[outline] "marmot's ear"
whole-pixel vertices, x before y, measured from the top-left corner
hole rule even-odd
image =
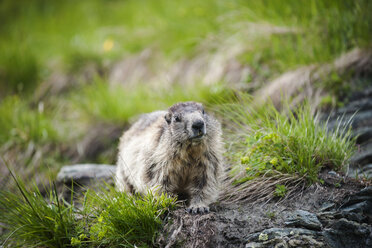
[[[171,122],[172,115],[169,111],[168,113],[166,113],[164,117],[168,124],[172,123]]]

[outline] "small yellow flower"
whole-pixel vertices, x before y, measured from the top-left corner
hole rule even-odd
[[[249,162],[249,157],[247,156],[243,157],[241,157],[241,163],[244,164],[248,164]]]
[[[108,52],[112,50],[114,46],[114,41],[111,39],[109,38],[105,40],[103,44],[103,50],[106,52]]]
[[[99,224],[100,223],[103,222],[103,217],[101,215],[98,219]]]
[[[251,170],[251,167],[247,166],[245,169],[247,172]]]
[[[270,160],[270,162],[272,165],[276,165],[278,162],[278,158],[274,157],[274,158]]]
[[[80,234],[79,236],[79,240],[83,240],[87,238],[88,237],[84,234]]]
[[[71,245],[74,246],[79,246],[81,243],[82,242],[78,239],[74,237],[72,237],[71,240]]]
[[[100,231],[98,234],[98,240],[101,240],[104,236],[105,238],[106,232],[107,231]]]

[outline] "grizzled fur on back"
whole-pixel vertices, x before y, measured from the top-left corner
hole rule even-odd
[[[190,211],[203,213],[208,211],[208,205],[217,199],[222,171],[222,151],[223,147],[221,137],[222,133],[219,122],[205,112],[203,107],[200,103],[192,102],[184,102],[173,105],[166,111],[158,111],[143,115],[139,119],[130,129],[123,134],[120,141],[117,165],[116,184],[119,190],[133,193],[136,192],[145,194],[150,189],[177,195],[181,199],[186,199]]]

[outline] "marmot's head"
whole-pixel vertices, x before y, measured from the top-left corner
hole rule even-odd
[[[206,134],[207,130],[206,125],[206,115],[203,108],[202,104],[194,102],[182,102],[174,105],[169,108],[165,118],[169,126],[173,141],[177,141],[183,143],[189,141],[193,143],[197,143],[201,142]]]

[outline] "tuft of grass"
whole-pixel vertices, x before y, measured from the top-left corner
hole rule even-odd
[[[263,178],[272,179],[270,183],[271,191],[265,187],[261,189],[271,193],[280,184],[287,188],[286,192],[292,190],[296,180],[303,179],[308,183],[318,182],[318,174],[322,168],[330,168],[337,171],[345,170],[348,162],[356,147],[348,125],[339,126],[331,132],[327,130],[327,124],[318,122],[316,117],[314,117],[308,103],[292,111],[287,105],[281,113],[270,102],[257,108],[248,95],[241,94],[239,102],[235,104],[226,104],[222,106],[222,111],[229,120],[235,124],[233,130],[235,132],[229,140],[231,144],[230,149],[227,155],[234,165],[231,170],[234,185],[247,188],[250,183],[255,183]]]
[[[176,199],[168,197],[166,194],[157,195],[149,191],[148,194],[142,197],[138,195],[131,196],[125,193],[117,192],[112,188],[102,193],[97,194],[95,191],[91,197],[91,207],[95,209],[95,220],[90,228],[89,235],[90,239],[95,245],[109,247],[138,247],[149,246],[154,243],[154,239],[162,225],[164,216],[169,210],[174,208],[176,203]]]
[[[162,225],[165,214],[176,206],[176,199],[169,197],[165,194],[160,195],[150,192],[145,197],[118,192],[111,186],[104,187],[98,192],[88,191],[80,204],[74,205],[72,194],[70,203],[59,198],[55,185],[46,198],[42,195],[37,187],[27,188],[23,181],[11,174],[14,178],[18,188],[19,194],[8,191],[0,191],[0,222],[7,232],[6,238],[1,245],[5,247],[131,247],[148,247],[152,246],[156,236]]]
[[[161,109],[165,109],[177,102],[184,101],[198,101],[206,104],[210,104],[218,102],[222,102],[231,97],[232,92],[226,89],[221,85],[217,85],[209,87],[198,84],[186,87],[179,86],[175,86],[168,89],[154,89],[150,86],[139,86],[128,88],[118,85],[110,85],[104,81],[98,80],[95,84],[85,87],[77,94],[73,96],[74,105],[90,118],[93,118],[116,123],[126,123],[131,118],[141,113],[145,113]]]
[[[36,110],[30,108],[26,103],[16,96],[9,96],[2,101],[0,105],[0,144],[3,144],[7,142],[11,142],[19,144],[26,144],[32,141],[32,142],[41,144],[47,142],[53,141],[58,139],[58,133],[54,126],[52,121],[49,116],[45,114],[42,105]]]
[[[270,102],[262,107],[255,108],[249,96],[245,95],[241,95],[241,101],[237,104],[227,104],[223,106],[224,112],[228,115],[227,117],[240,127],[238,134],[239,138],[232,141],[236,148],[231,157],[234,161],[240,161],[239,166],[244,168],[248,178],[259,176],[271,171],[277,171],[282,173],[295,174],[299,176],[304,176],[311,182],[317,181],[319,171],[323,168],[327,167],[339,171],[344,169],[355,149],[355,141],[351,137],[351,132],[346,125],[340,126],[332,132],[328,132],[326,124],[318,122],[316,117],[314,117],[308,103],[299,107],[295,110],[291,111],[289,106],[285,107],[285,111],[279,112]]]
[[[27,189],[23,181],[11,174],[15,180],[20,194],[13,193],[9,191],[0,191],[0,221],[9,234],[1,246],[8,247],[69,247],[70,239],[75,236],[78,229],[74,214],[74,207],[65,205],[57,198],[57,192],[55,188],[50,192],[49,197],[45,199],[36,186],[33,187],[32,191]]]

